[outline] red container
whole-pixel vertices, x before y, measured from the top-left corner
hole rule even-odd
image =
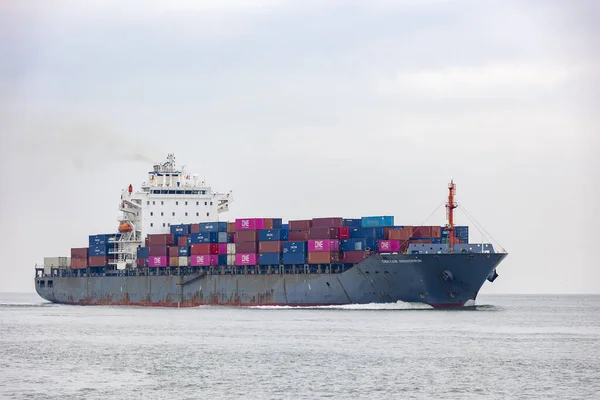
[[[213,255],[205,254],[203,255],[194,255],[190,257],[190,265],[193,266],[214,266],[218,265],[218,255]]]
[[[165,245],[150,245],[148,248],[148,255],[151,256],[167,256],[168,254],[168,247]]]
[[[254,242],[236,242],[236,253],[256,253],[257,251],[257,242],[252,241]]]
[[[178,257],[179,255],[179,248],[176,246],[169,246],[168,249],[168,253],[169,257]]]
[[[192,244],[190,247],[190,255],[198,255],[211,254],[211,244],[207,243],[202,243],[204,244]],[[218,250],[218,246],[217,244],[217,248]]]
[[[90,267],[105,267],[107,264],[107,257],[105,256],[92,256],[90,257],[89,258],[89,263],[88,263]]]
[[[442,235],[440,229],[434,229],[432,228],[437,228],[439,227],[426,226],[422,226],[420,227],[413,227],[413,233],[412,237],[419,238],[434,238],[432,237],[438,238]],[[437,233],[437,236],[434,236],[434,233]]]
[[[328,217],[326,218],[313,218],[312,221],[312,228],[325,227],[339,227],[343,226],[343,218],[339,217]]]
[[[259,253],[280,253],[282,250],[282,246],[280,241],[266,241],[264,242],[259,242],[259,246],[258,248]]]
[[[325,239],[321,240],[308,240],[308,252],[330,252],[339,251],[339,240]]]
[[[86,259],[87,261],[88,255],[88,249],[87,247],[85,248],[72,248],[71,251],[71,258],[82,259]]]
[[[308,231],[311,227],[312,221],[310,220],[294,220],[288,222],[288,230],[304,231]]]
[[[342,226],[344,227],[339,227],[339,239],[346,239],[350,238],[349,232],[350,234],[350,228],[348,227]]]
[[[413,239],[409,240],[409,243],[418,244],[431,244],[432,242],[432,240],[430,239]]]
[[[199,233],[200,231],[200,225],[198,224],[190,224],[190,233]]]
[[[340,251],[334,252],[308,252],[308,264],[321,264],[340,263]]]
[[[309,231],[309,239],[339,239],[340,236],[339,227],[312,227]]]
[[[87,269],[88,265],[88,259],[87,257],[85,258],[71,258],[71,269]]]
[[[149,245],[149,241],[147,236],[146,235],[144,242],[145,242],[145,246],[143,247],[148,247]]]
[[[146,259],[144,258],[139,258],[135,261],[137,262],[137,267],[142,268],[147,266],[146,263]]]
[[[235,222],[227,222],[227,233],[235,233],[236,231],[236,227]]]
[[[166,267],[168,263],[168,258],[165,256],[149,256],[148,259],[148,266],[151,267]]]
[[[273,218],[264,218],[263,221],[263,228],[260,229],[273,229]]]
[[[253,253],[243,253],[241,254],[239,253],[235,255],[236,261],[236,265],[256,265],[258,260],[258,258],[257,254]]]
[[[236,242],[258,241],[258,231],[254,230],[241,230],[236,233]]]
[[[185,236],[182,236],[178,238],[178,242],[177,245],[183,247],[184,247],[188,246],[187,239],[189,237]]]
[[[383,253],[400,252],[400,240],[381,240],[379,241],[378,242],[378,249],[379,253]]]
[[[219,243],[218,246],[218,254],[227,254],[227,243]]]
[[[236,232],[243,230],[259,230],[264,228],[264,218],[243,218],[241,219],[236,219],[235,224]]]
[[[171,256],[169,258],[169,266],[179,266],[179,257]]]
[[[403,241],[408,240],[411,236],[413,232],[412,231],[412,227],[405,227],[402,229],[395,230],[391,228],[385,228],[385,238],[389,240],[398,240]]]
[[[291,232],[291,230],[288,234],[288,241],[305,241],[309,240],[309,232],[305,231]]]
[[[217,243],[211,243],[210,245],[209,254],[214,255],[218,255],[219,253],[219,244]]]
[[[343,254],[343,262],[346,263],[358,263],[367,258],[367,253],[364,251],[345,251]]]
[[[152,235],[148,235],[148,242],[149,246],[148,247],[155,245],[164,245],[162,246],[170,245],[174,245],[174,235],[172,234],[156,234]]]
[[[437,238],[441,237],[441,230],[442,228],[438,226],[432,226],[431,229],[431,237],[433,238]]]

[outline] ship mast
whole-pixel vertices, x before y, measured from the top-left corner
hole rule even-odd
[[[456,193],[456,186],[451,178],[451,181],[448,186],[449,192],[448,197],[448,201],[446,205],[449,235],[449,250],[452,254],[454,248],[455,240],[455,228],[454,224],[453,213],[454,209],[458,207],[454,201],[454,197]]]

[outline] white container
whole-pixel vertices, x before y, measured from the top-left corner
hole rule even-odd
[[[179,259],[179,266],[188,266],[188,257],[186,256],[180,256]]]
[[[227,254],[230,255],[235,255],[236,253],[236,247],[235,243],[228,243],[227,246]]]
[[[234,255],[227,255],[227,265],[230,266],[234,266],[236,263],[236,256]]]
[[[70,257],[45,257],[44,260],[44,267],[47,268],[66,268],[70,267],[70,263],[71,263]]]

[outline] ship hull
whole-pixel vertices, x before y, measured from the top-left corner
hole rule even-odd
[[[410,255],[406,254],[374,255],[342,273],[300,274],[263,274],[233,275],[204,274],[180,276],[100,276],[78,277],[36,277],[36,291],[43,298],[54,303],[80,305],[101,305],[175,307],[189,307],[205,305],[244,306],[310,306],[404,302],[417,302],[429,304],[435,308],[450,308],[463,306],[467,301],[475,299],[482,285],[507,254],[501,253],[462,253],[458,254],[426,254]]]

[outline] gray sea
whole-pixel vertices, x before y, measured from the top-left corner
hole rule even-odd
[[[600,296],[482,296],[475,306],[459,311],[440,311],[405,303],[377,305],[308,308],[262,307],[247,308],[205,307],[186,309],[53,305],[32,294],[0,294],[0,397],[10,399],[305,399],[325,398],[346,399],[474,398],[600,399]]]

